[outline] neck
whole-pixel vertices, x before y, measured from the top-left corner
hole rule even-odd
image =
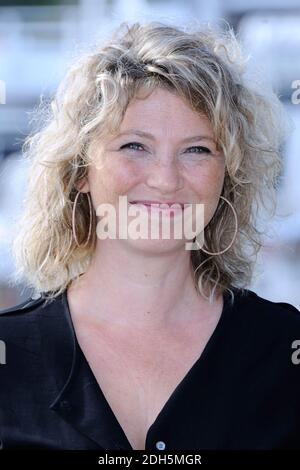
[[[87,271],[76,281],[69,288],[76,300],[77,309],[88,313],[91,320],[97,322],[107,322],[112,325],[137,328],[157,329],[180,324],[188,320],[188,315],[195,315],[195,304],[199,311],[207,305],[208,301],[200,295],[196,289],[190,259],[190,251],[181,248],[173,251],[160,253],[145,253],[145,251],[131,250],[120,241],[112,240],[105,240],[105,244],[97,245],[90,265]]]

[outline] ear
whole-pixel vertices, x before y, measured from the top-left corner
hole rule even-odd
[[[85,177],[83,178],[77,182],[75,186],[78,191],[84,192],[86,193],[90,191],[90,189],[89,182],[87,177]]]

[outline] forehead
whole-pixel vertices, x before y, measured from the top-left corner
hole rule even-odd
[[[182,135],[199,130],[204,131],[213,137],[213,131],[211,123],[205,114],[196,111],[191,108],[185,99],[180,96],[176,93],[160,88],[156,88],[147,96],[141,93],[131,100],[127,108],[120,126],[119,132],[126,131],[132,129],[151,130],[151,133],[155,133],[165,135],[165,133],[174,133]]]

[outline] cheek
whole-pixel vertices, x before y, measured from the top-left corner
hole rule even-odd
[[[134,186],[138,184],[142,177],[142,174],[139,168],[131,162],[110,159],[107,159],[105,164],[99,169],[94,169],[89,178],[91,187],[91,191],[94,196],[94,198],[98,204],[102,202],[109,202],[114,203],[118,200],[118,196],[127,194]]]
[[[110,167],[109,171],[110,177],[109,181],[111,185],[114,189],[116,193],[121,194],[126,194],[134,187],[143,179],[143,173],[141,168],[136,163],[125,160],[117,160],[115,164]]]
[[[194,191],[198,194],[198,199],[205,201],[213,200],[218,199],[222,189],[224,181],[224,167],[220,165],[214,165],[201,168],[195,170],[189,175],[189,179],[190,183],[193,187]]]
[[[212,217],[218,205],[220,194],[221,194],[224,181],[224,177],[225,173],[223,168],[220,166],[215,166],[213,167],[200,169],[196,171],[194,171],[193,175],[190,175],[189,181],[192,188],[195,194],[197,201],[204,204],[204,211],[205,223],[208,223]]]

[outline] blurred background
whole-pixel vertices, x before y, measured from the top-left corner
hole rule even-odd
[[[22,161],[21,146],[31,128],[30,111],[42,100],[47,100],[54,92],[74,54],[84,49],[95,40],[106,38],[121,21],[148,20],[156,19],[181,25],[194,20],[226,27],[224,20],[235,30],[250,56],[250,67],[260,72],[280,96],[292,124],[292,129],[284,147],[284,170],[278,190],[278,215],[270,223],[270,236],[266,237],[257,264],[252,284],[248,287],[267,299],[288,302],[300,308],[300,101],[300,0],[229,0],[225,2],[220,0],[86,0],[5,1],[0,0],[0,309],[16,305],[31,296],[32,292],[25,284],[13,287],[9,281],[14,269],[10,248],[12,225],[20,213],[27,172],[26,164]]]

